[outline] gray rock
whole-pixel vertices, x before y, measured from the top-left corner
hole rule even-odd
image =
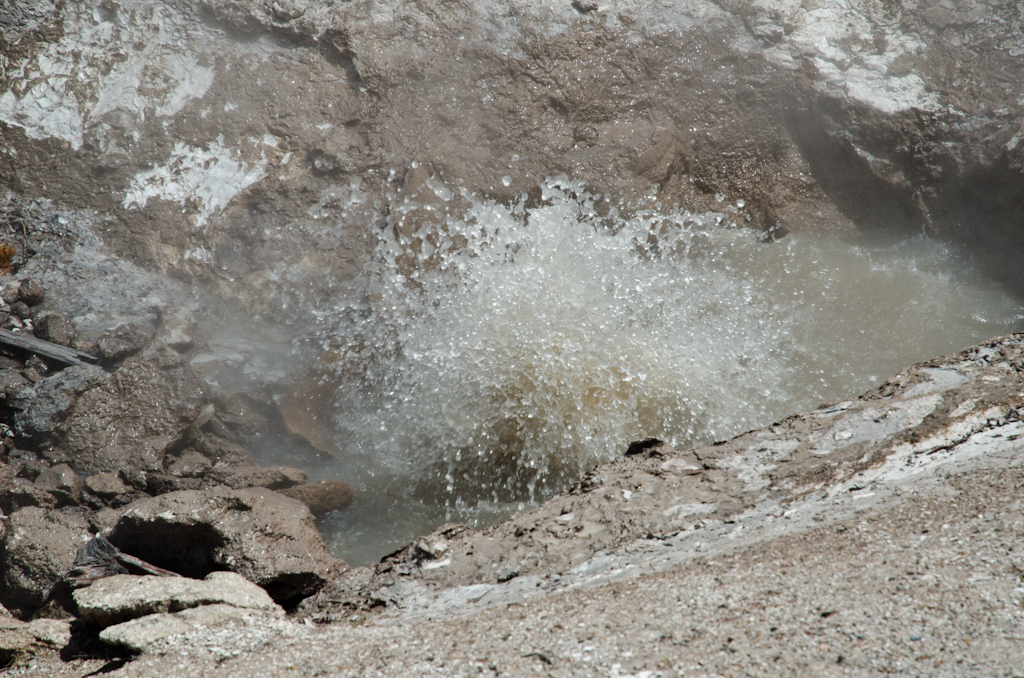
[[[0,393],[9,400],[14,398],[20,391],[29,385],[29,381],[21,374],[19,370],[9,368],[0,370]]]
[[[35,315],[35,310],[23,301],[18,301],[11,305],[12,319],[17,318],[22,321],[33,318]],[[22,324],[15,324],[15,327],[25,327],[28,325]]]
[[[190,447],[211,461],[216,466],[253,466],[254,462],[248,450],[240,445],[216,436],[201,433],[190,441]]]
[[[39,315],[34,322],[34,333],[36,337],[47,341],[65,346],[71,346],[75,337],[76,331],[71,321],[65,315],[55,312],[48,312]]]
[[[110,472],[104,472],[87,477],[84,482],[86,489],[102,499],[108,500],[127,493],[134,489],[123,483],[116,473]]]
[[[58,464],[40,473],[35,480],[35,486],[48,492],[56,498],[60,504],[79,504],[82,497],[82,485],[74,470],[67,464]]]
[[[185,478],[196,478],[204,476],[213,466],[212,461],[189,446],[178,454],[166,458],[165,465],[169,474]]]
[[[265,590],[233,572],[216,571],[209,574],[203,580],[170,577],[144,576],[121,574],[97,580],[90,586],[76,590],[73,595],[81,617],[101,627],[110,626],[155,613],[174,612],[203,605],[222,604],[234,607],[280,612],[281,608],[272,600]]]
[[[309,510],[301,503],[268,490],[215,488],[207,491],[179,491],[136,501],[124,507],[121,518],[107,536],[110,542],[125,552],[155,565],[192,577],[202,577],[217,569],[228,569],[265,588],[277,602],[288,601],[310,594],[348,566],[330,554]]]
[[[194,346],[194,336],[196,324],[196,320],[192,309],[177,307],[161,307],[158,312],[158,327],[156,331],[155,340],[181,353],[189,351]]]
[[[261,487],[274,490],[279,490],[303,484],[306,479],[306,474],[297,468],[284,467],[240,466],[223,469],[215,469],[204,478],[208,484],[222,485],[236,489],[248,487]]]
[[[11,281],[4,285],[2,289],[0,289],[0,298],[5,304],[10,305],[14,303],[18,300],[18,290],[20,286],[20,282],[16,281]]]
[[[54,619],[45,619],[44,618],[31,620],[28,624],[28,629],[37,642],[55,649],[60,649],[67,645],[71,638],[70,621]]]
[[[128,323],[107,331],[102,334],[97,341],[97,349],[105,362],[119,362],[141,351],[153,338],[156,332],[154,326],[138,323]]]
[[[2,564],[2,587],[0,591],[0,601],[16,616],[25,617],[43,604],[45,590],[58,579],[73,563],[78,549],[91,538],[89,523],[82,517],[36,507],[27,507],[14,512],[10,517]]]
[[[40,458],[39,454],[31,450],[26,450],[18,448],[13,448],[8,451],[8,464],[17,477],[26,479],[32,481],[43,471],[47,469],[51,464],[45,460]]]
[[[19,300],[30,306],[35,306],[41,303],[45,297],[45,292],[40,285],[29,279],[25,279],[21,283],[18,289],[18,300]]]
[[[249,624],[265,622],[282,616],[283,612],[244,608],[222,604],[215,604],[187,609],[177,613],[160,613],[150,615],[108,627],[100,633],[100,639],[106,643],[125,647],[136,652],[144,652],[153,644],[162,639],[170,636],[183,634],[195,629],[208,630],[234,622]]]
[[[108,375],[98,367],[88,366],[74,366],[63,370],[34,384],[33,386],[21,389],[14,398],[11,405],[15,412],[14,429],[17,435],[33,439],[36,443],[50,442],[57,437],[56,428],[61,420],[74,405],[78,396],[106,380]]]
[[[27,623],[14,618],[7,613],[0,616],[0,665],[6,666],[16,664],[43,649],[57,650],[64,647],[70,640],[70,622],[52,619],[38,619]]]
[[[0,489],[0,510],[9,515],[22,508],[29,507],[37,507],[46,509],[55,508],[57,504],[57,498],[48,492],[38,487],[32,482],[24,478],[15,478],[10,485]]]
[[[201,489],[204,483],[200,478],[185,478],[173,475],[162,473],[151,472],[146,474],[146,484],[145,491],[151,495],[160,495],[172,492],[187,490],[196,490]]]
[[[2,616],[0,620],[0,661],[5,667],[17,663],[34,649],[35,640],[28,628],[28,624],[8,616]]]
[[[314,516],[320,516],[330,511],[345,507],[353,498],[354,494],[350,485],[344,481],[336,480],[325,480],[314,483],[283,489],[278,491],[286,496],[300,501],[307,505]]]
[[[165,347],[146,355],[131,358],[102,384],[81,396],[77,404],[59,427],[64,449],[71,455],[76,472],[87,475],[128,468],[162,471],[164,450],[180,437],[199,411],[204,397],[203,386],[178,353]]]

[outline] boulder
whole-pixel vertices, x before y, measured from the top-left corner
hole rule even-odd
[[[16,448],[12,448],[8,450],[7,461],[10,468],[16,477],[25,479],[33,482],[40,474],[51,466],[45,459],[41,459],[39,454],[35,451]]]
[[[10,484],[0,489],[0,510],[9,515],[22,508],[29,507],[37,507],[47,509],[56,508],[58,499],[48,492],[38,487],[32,482],[24,478],[15,478]]]
[[[165,460],[165,468],[170,475],[186,478],[197,478],[202,477],[214,466],[212,461],[191,447],[187,447],[179,453],[170,455]]]
[[[82,485],[74,470],[67,464],[58,464],[39,474],[35,481],[35,486],[49,493],[55,497],[60,505],[79,504],[82,498]]]
[[[29,279],[24,279],[21,283],[18,289],[17,299],[29,306],[35,306],[41,303],[45,298],[45,292],[39,284]]]
[[[87,477],[84,482],[85,488],[100,498],[107,501],[133,491],[133,488],[125,484],[116,473],[110,472],[104,472]]]
[[[164,453],[169,444],[179,439],[200,410],[204,397],[202,384],[180,355],[169,348],[161,348],[145,355],[130,358],[119,370],[100,385],[81,396],[73,410],[59,427],[64,449],[72,456],[74,469],[85,476],[130,467],[143,470],[162,471]]]
[[[249,624],[257,623],[265,628],[268,621],[282,616],[280,609],[273,611],[239,607],[223,604],[214,604],[186,609],[177,613],[163,613],[153,614],[108,627],[99,634],[100,639],[107,643],[124,647],[135,652],[144,652],[153,644],[162,639],[171,636],[184,634],[194,629],[205,631],[234,622]]]
[[[64,346],[71,346],[75,337],[76,331],[71,321],[65,315],[55,312],[48,312],[40,315],[34,320],[34,335],[41,339]]]
[[[155,328],[151,325],[139,323],[127,323],[105,332],[100,336],[96,343],[98,351],[105,362],[110,363],[119,362],[141,351],[153,338],[156,332]]]
[[[145,474],[146,484],[145,489],[146,493],[154,496],[184,490],[197,490],[202,488],[204,483],[200,478],[185,478],[164,473],[151,472]]]
[[[155,337],[157,341],[181,353],[185,353],[193,347],[196,322],[193,308],[174,307],[162,307],[158,309],[158,326]]]
[[[81,395],[106,380],[109,376],[98,367],[88,366],[75,366],[60,371],[53,375],[40,380],[33,385],[19,390],[12,400],[11,405],[14,411],[14,430],[17,435],[27,438],[40,445],[54,442],[59,436],[58,427]]]
[[[0,397],[12,400],[21,390],[30,385],[30,382],[22,375],[18,369],[6,368],[0,370]]]
[[[0,584],[0,601],[17,617],[26,617],[43,604],[45,592],[73,564],[78,549],[91,538],[89,523],[80,516],[37,507],[27,507],[16,511],[10,516],[2,563],[2,580]]]
[[[107,536],[112,543],[123,551],[155,565],[198,579],[218,569],[230,570],[263,587],[279,603],[286,604],[311,594],[348,566],[330,554],[309,510],[304,504],[269,490],[215,488],[207,491],[186,490],[138,500],[123,508],[121,517]]]
[[[221,469],[216,469],[207,475],[204,480],[209,484],[222,485],[236,489],[248,487],[260,487],[275,490],[280,490],[303,484],[306,479],[306,474],[301,470],[289,467],[265,467],[248,465]]]
[[[80,617],[103,628],[155,613],[175,612],[204,605],[222,604],[234,607],[280,612],[281,608],[272,600],[265,590],[233,572],[215,571],[206,576],[203,580],[146,575],[142,576],[120,574],[98,580],[89,586],[76,590],[73,594]]]
[[[211,461],[213,465],[221,467],[230,466],[253,466],[254,462],[250,453],[246,448],[220,437],[201,432],[190,439],[189,447]]]
[[[286,496],[302,502],[308,507],[314,516],[318,517],[330,511],[341,508],[350,503],[354,496],[353,490],[348,483],[338,480],[325,480],[317,482],[284,489],[278,491]]]
[[[4,614],[0,615],[0,666],[9,666],[43,649],[58,650],[66,645],[70,640],[70,625],[68,621],[49,619],[37,619],[27,623],[14,618],[4,609]]]

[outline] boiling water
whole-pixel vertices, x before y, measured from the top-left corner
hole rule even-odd
[[[724,439],[827,401],[856,396],[907,365],[1021,327],[1022,304],[982,278],[946,246],[924,239],[872,244],[796,235],[764,243],[754,231],[722,227],[724,215],[640,212],[625,220],[565,178],[547,182],[540,207],[505,206],[467,196],[465,213],[423,227],[413,240],[423,243],[411,268],[409,242],[387,232],[371,271],[373,291],[367,302],[340,304],[325,339],[339,356],[338,387],[333,407],[338,457],[313,474],[347,479],[358,492],[353,506],[324,518],[321,525],[335,553],[355,564],[371,561],[447,520],[485,526],[550,496],[595,465],[621,455],[629,442],[654,435],[682,448]]]

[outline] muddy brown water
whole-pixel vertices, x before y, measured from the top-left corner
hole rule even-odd
[[[354,504],[321,519],[320,526],[335,554],[355,565],[371,562],[446,521],[489,526],[570,486],[579,473],[621,454],[630,441],[654,435],[682,448],[725,439],[826,402],[853,398],[907,365],[1024,327],[1024,304],[978,271],[958,250],[923,237],[898,240],[878,236],[847,240],[798,234],[767,242],[757,231],[722,226],[743,216],[744,203],[721,203],[720,211],[700,214],[651,208],[620,219],[615,203],[564,177],[547,181],[541,206],[503,205],[464,195],[468,207],[443,221],[417,255],[432,265],[399,270],[409,242],[384,237],[367,272],[367,295],[342,299],[321,320],[320,340],[359,353],[359,368],[344,370],[330,410],[337,457],[323,459],[311,469],[311,478],[344,478],[357,490]],[[261,452],[266,462],[290,463],[291,448],[278,439]],[[439,186],[439,198],[452,200],[451,192]]]

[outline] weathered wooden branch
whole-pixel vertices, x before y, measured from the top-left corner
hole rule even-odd
[[[12,332],[4,329],[0,329],[0,343],[33,353],[49,359],[69,365],[83,366],[98,363],[96,357],[84,352],[37,338],[30,335]]]

